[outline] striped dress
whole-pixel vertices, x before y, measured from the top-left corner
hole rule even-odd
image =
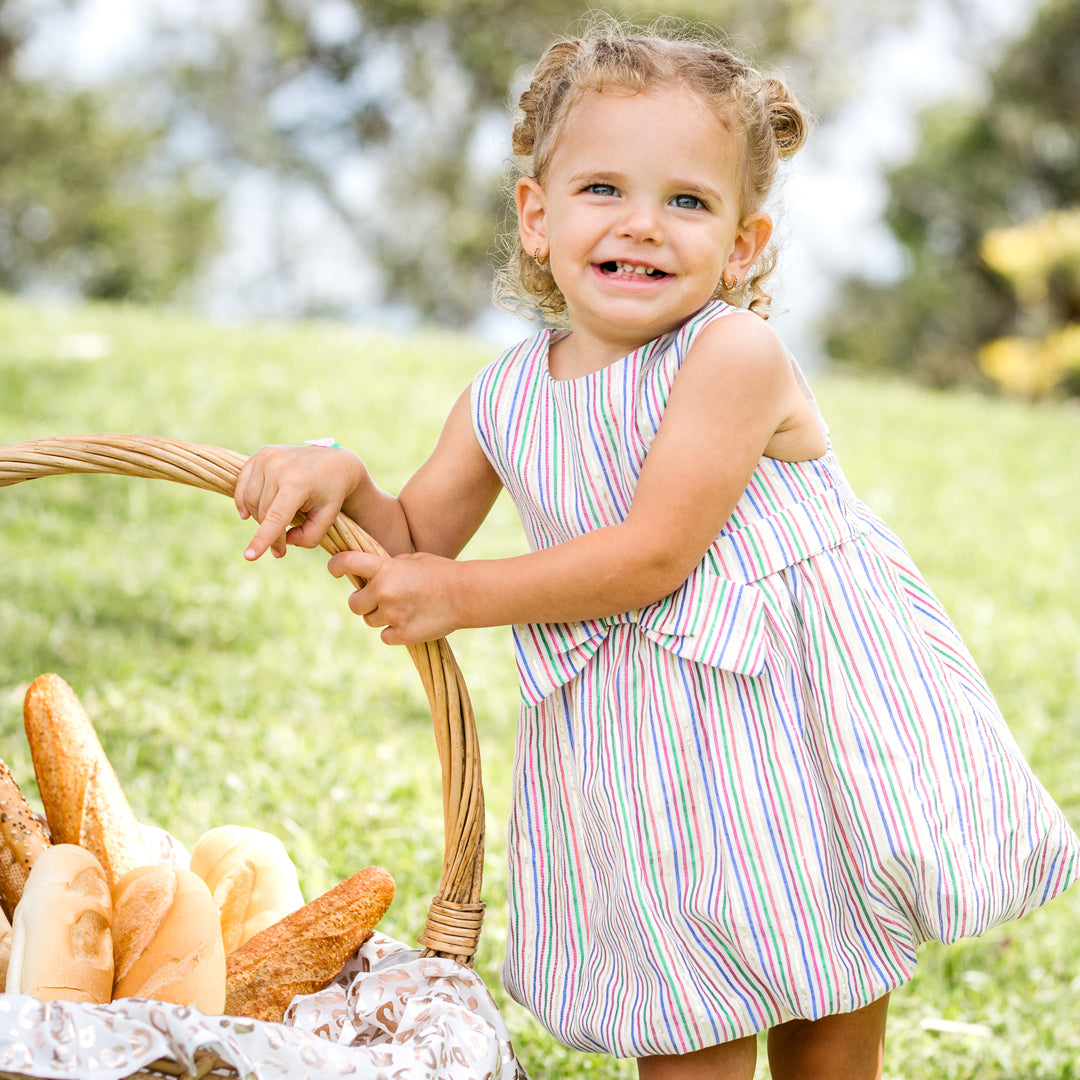
[[[831,451],[797,464],[763,458],[729,520],[682,588],[645,608],[607,619],[514,627],[522,699],[509,831],[509,938],[503,973],[507,989],[560,1040],[578,1049],[627,1056],[685,1052],[744,1036],[795,1017],[814,1018],[860,1008],[912,978],[919,943],[971,936],[1034,909],[1080,877],[1080,841],[1022,758],[973,659],[895,535],[854,496]],[[680,329],[581,379],[554,381],[547,371],[548,330],[511,349],[476,377],[471,394],[476,435],[518,508],[531,548],[539,549],[624,519],[678,368],[702,326],[736,310],[716,302]]]

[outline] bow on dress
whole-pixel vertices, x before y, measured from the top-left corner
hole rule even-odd
[[[760,676],[766,661],[767,644],[764,594],[754,582],[868,532],[873,526],[869,515],[847,490],[833,488],[790,505],[739,528],[725,528],[682,587],[654,603],[620,615],[573,622],[518,624],[513,629],[521,693],[525,703],[534,707],[583,670],[615,625],[631,624],[654,643],[682,658],[747,676]]]

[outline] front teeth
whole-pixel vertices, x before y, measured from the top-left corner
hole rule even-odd
[[[617,261],[616,266],[619,272],[630,273],[635,273],[641,275],[654,275],[660,272],[641,265],[631,264]]]

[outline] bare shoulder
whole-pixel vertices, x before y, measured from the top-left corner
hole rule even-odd
[[[690,356],[705,354],[715,363],[741,365],[748,368],[777,369],[779,373],[788,366],[787,351],[777,332],[763,319],[749,311],[734,310],[702,328],[690,349]]]
[[[787,377],[790,372],[790,361],[784,344],[774,330],[761,318],[749,312],[735,311],[723,317],[715,319],[701,330],[691,348],[687,360],[697,364],[706,363],[711,367],[733,374],[741,372],[751,379],[756,380]]]
[[[791,355],[780,337],[763,319],[749,312],[733,312],[708,324],[698,335],[685,362],[685,368],[695,373],[691,378],[709,380],[726,395],[769,412],[775,426],[764,455],[787,460],[805,460],[825,454],[827,442],[819,417],[796,374]]]

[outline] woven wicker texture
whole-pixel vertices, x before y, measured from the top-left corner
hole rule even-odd
[[[484,843],[484,805],[479,754],[471,704],[459,667],[445,639],[407,648],[427,694],[441,767],[444,809],[444,860],[438,889],[431,903],[425,929],[418,938],[425,955],[443,957],[471,965],[478,944],[483,908],[480,898]],[[231,497],[245,456],[225,449],[153,436],[121,434],[99,434],[80,436],[59,436],[0,447],[0,487],[36,478],[68,474],[106,474],[173,481]],[[332,554],[346,549],[385,554],[381,546],[350,519],[341,514],[321,545]],[[173,1062],[161,1060],[132,1075],[129,1080],[149,1080],[192,1074]],[[214,1054],[199,1054],[197,1076],[236,1077],[236,1071]],[[20,1080],[21,1074],[0,1072],[0,1080]],[[356,588],[363,582],[350,578]]]
[[[236,1069],[212,1052],[199,1051],[195,1055],[193,1066],[195,1071],[191,1071],[185,1066],[167,1059],[161,1059],[138,1071],[129,1075],[124,1080],[176,1080],[181,1077],[185,1080],[203,1080],[203,1078],[221,1078],[221,1080],[238,1080],[239,1075]],[[36,1080],[26,1074],[0,1071],[0,1080]]]

